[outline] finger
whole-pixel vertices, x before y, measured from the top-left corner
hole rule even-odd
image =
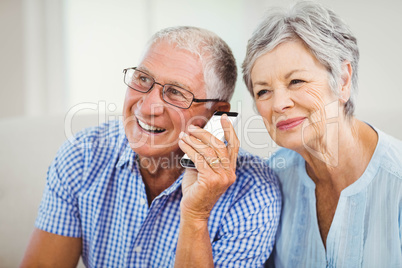
[[[196,138],[183,132],[180,134],[180,138],[193,148],[195,151],[201,155],[206,159],[207,163],[210,163],[217,159],[217,154],[213,147],[212,147],[208,145]]]
[[[228,168],[231,166],[227,164],[231,161],[228,157],[228,153],[227,151],[226,144],[217,138],[212,134],[204,129],[191,125],[188,128],[189,134],[194,137],[198,139],[202,142],[209,145],[208,146],[212,149],[206,149],[206,151],[214,151],[216,156],[220,159],[221,164],[224,163],[223,167]],[[211,156],[212,154],[213,153],[208,154]],[[201,150],[200,153],[202,153]]]
[[[204,143],[210,145],[210,146],[218,149],[227,147],[226,146],[225,143],[220,140],[217,138],[211,133],[206,130],[196,126],[192,125],[191,124],[188,128],[188,131],[191,135],[200,140]]]
[[[213,160],[217,158],[215,154],[215,157],[210,157],[209,161],[192,146],[187,142],[191,140],[189,139],[188,135],[182,132],[180,135],[179,146],[182,151],[188,155],[188,156],[193,162],[195,166],[198,171],[207,171],[214,172],[211,167],[210,164]]]
[[[208,144],[209,146],[215,150],[217,156],[221,161],[222,167],[226,169],[229,169],[236,166],[236,164],[231,164],[231,162],[236,160],[236,157],[230,157],[228,151],[228,147],[227,149],[226,144],[214,136],[214,135],[207,131],[198,127],[191,125],[187,128],[190,134],[203,142]],[[228,127],[228,126],[232,128],[233,133],[235,133],[233,128],[229,120],[228,120],[226,115],[223,116],[226,116],[227,121],[225,121],[225,126]],[[223,130],[224,126],[222,124],[222,132]],[[223,131],[222,135],[225,135]]]
[[[236,162],[239,149],[240,145],[240,143],[233,126],[228,117],[225,113],[221,119],[221,123],[224,130],[225,139],[226,139],[228,146],[227,144],[229,159],[230,159],[229,163],[230,163],[232,168],[236,168]]]
[[[195,169],[187,168],[186,170],[185,168],[185,173],[183,177],[182,185],[182,189],[184,193],[188,188],[188,187],[192,185],[197,181],[197,177],[198,171]]]

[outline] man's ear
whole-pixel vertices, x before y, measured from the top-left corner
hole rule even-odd
[[[343,103],[346,103],[349,99],[351,94],[350,89],[351,91],[351,82],[353,71],[352,67],[350,62],[345,60],[342,65],[341,82],[340,94],[340,98]]]
[[[229,112],[231,107],[230,103],[228,102],[221,101],[219,102],[214,103],[211,109],[211,110],[215,112],[216,111]]]

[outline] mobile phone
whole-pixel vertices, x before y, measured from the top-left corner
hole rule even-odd
[[[228,117],[233,126],[235,126],[237,122],[238,117],[238,113],[236,112],[224,112],[216,111],[211,118],[204,127],[203,129],[204,129],[211,133],[217,138],[222,141],[226,140],[225,139],[224,135],[224,131],[221,124],[221,116],[225,113]],[[195,164],[193,162],[188,156],[186,153],[182,158],[181,157],[180,164],[185,168],[195,168]]]

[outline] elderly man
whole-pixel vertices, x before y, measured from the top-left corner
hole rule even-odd
[[[162,30],[153,36],[138,67],[124,69],[127,88],[123,112],[124,122],[111,122],[79,132],[74,143],[66,142],[59,151],[48,172],[47,184],[32,238],[23,261],[22,267],[75,267],[80,256],[87,267],[170,267],[175,266],[210,267],[248,267],[261,266],[272,250],[280,212],[281,198],[276,180],[267,166],[256,158],[239,150],[239,143],[233,128],[225,116],[221,120],[227,143],[220,142],[202,128],[215,111],[230,111],[229,101],[233,93],[237,74],[235,61],[230,49],[224,41],[209,31],[193,27],[177,27]],[[197,169],[184,171],[178,161],[185,151],[195,163]]]

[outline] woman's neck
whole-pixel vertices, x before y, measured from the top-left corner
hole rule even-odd
[[[306,161],[306,169],[309,176],[317,183],[330,183],[339,192],[356,181],[364,172],[368,165],[375,150],[378,140],[377,133],[368,125],[354,118],[338,121],[337,127],[330,131],[327,127],[328,132],[326,137],[319,141],[313,148],[307,147],[299,152]]]

